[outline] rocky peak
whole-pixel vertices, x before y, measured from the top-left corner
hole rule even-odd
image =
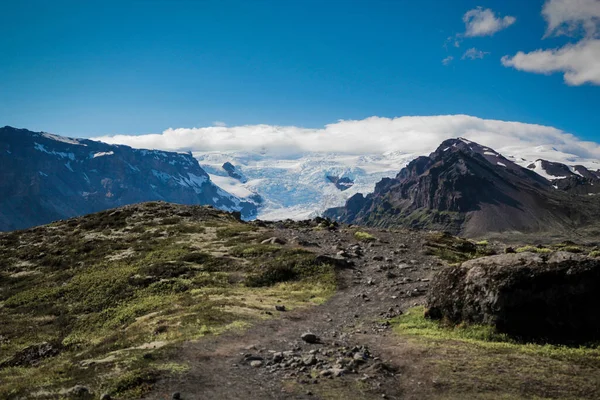
[[[391,226],[398,225],[446,230],[467,235],[508,230],[531,231],[545,230],[555,226],[566,226],[579,220],[580,210],[575,210],[573,202],[565,193],[552,187],[552,182],[533,171],[519,166],[492,149],[462,138],[445,140],[429,157],[419,157],[411,162],[393,179],[383,179],[377,184],[373,193],[366,196],[354,196],[342,207],[328,210],[324,215],[344,222],[377,226]]]
[[[3,167],[0,171],[0,230],[9,230],[22,228],[129,204],[145,201],[161,200],[183,204],[211,205],[227,211],[239,211],[246,219],[256,215],[256,205],[232,195],[215,186],[209,176],[190,154],[152,150],[134,149],[127,146],[113,145],[85,139],[73,139],[43,132],[32,132],[24,129],[0,128],[0,163]]]

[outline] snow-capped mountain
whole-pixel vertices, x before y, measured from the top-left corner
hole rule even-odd
[[[600,199],[589,196],[600,181],[592,172],[581,166],[577,168],[558,163],[540,162],[538,168],[524,168],[490,148],[462,138],[445,140],[430,156],[421,156],[413,160],[393,178],[386,178],[377,183],[374,192],[366,195],[357,194],[350,198],[343,207],[336,207],[325,211],[325,216],[347,223],[384,227],[401,226],[449,231],[463,235],[476,237],[493,232],[547,232],[570,231],[595,223],[600,207]],[[572,173],[558,180],[548,179],[560,173]],[[561,182],[569,182],[568,186],[559,186]],[[584,173],[589,174],[589,178],[583,177]]]
[[[13,230],[138,202],[159,200],[177,203],[210,205],[223,210],[241,212],[244,218],[253,218],[256,214],[257,206],[253,201],[240,198],[216,186],[191,154],[150,150],[141,150],[122,145],[111,145],[91,140],[75,139],[9,127],[0,128],[0,230]]]
[[[372,193],[376,184],[383,178],[395,177],[399,171],[421,154],[394,152],[379,154],[352,155],[337,153],[307,153],[295,156],[279,156],[265,152],[231,152],[193,152],[195,156],[214,182],[228,191],[242,198],[255,198],[259,195],[263,202],[259,207],[258,218],[267,220],[290,219],[301,219],[319,215],[326,209],[343,205],[348,199],[357,193]],[[589,178],[596,173],[600,177],[600,161],[582,158],[559,150],[551,146],[521,147],[511,147],[501,148],[496,151],[490,148],[474,146],[483,150],[482,154],[486,159],[493,160],[499,165],[517,165],[531,169],[547,180],[552,181],[568,174],[547,173],[546,166],[550,163],[565,165],[565,170],[577,175],[578,171]],[[590,189],[594,184],[586,186],[590,193],[596,193],[596,189]],[[235,178],[231,174],[238,174],[242,179]],[[461,139],[466,143],[472,143],[466,139]],[[540,163],[543,157],[545,166]],[[596,187],[600,190],[600,184]]]

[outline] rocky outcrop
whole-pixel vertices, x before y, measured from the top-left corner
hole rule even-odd
[[[241,183],[245,183],[247,182],[247,178],[246,178],[238,171],[234,165],[229,162],[225,162],[222,166],[223,170],[225,170],[230,177],[235,179],[241,182]]]
[[[332,183],[336,186],[337,189],[341,191],[345,191],[351,188],[354,184],[354,183],[350,178],[346,177],[341,177],[328,175],[326,178]]]
[[[456,324],[463,322],[491,325],[499,331],[519,338],[557,342],[582,342],[600,339],[600,315],[595,308],[600,302],[600,260],[566,252],[559,252],[548,255],[530,253],[508,254],[486,257],[468,261],[457,267],[449,267],[439,272],[431,282],[428,297],[428,316],[434,319],[444,319]]]
[[[0,223],[0,231],[19,229],[134,203],[149,201],[163,201],[194,205],[211,205],[222,210],[239,212],[246,218],[251,218],[257,213],[256,203],[232,195],[217,187],[191,154],[137,149],[126,146],[107,144],[90,140],[76,139],[8,127],[0,128]]]

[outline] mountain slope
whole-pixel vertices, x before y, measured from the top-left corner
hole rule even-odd
[[[142,150],[133,149],[127,146],[110,145],[90,140],[74,139],[9,127],[0,128],[0,230],[13,230],[124,205],[145,201],[160,200],[184,204],[212,205],[223,210],[240,212],[248,219],[256,214],[256,204],[241,199],[224,191],[212,183],[209,176],[191,155],[171,152]]]
[[[491,232],[504,232],[508,231],[531,232],[563,230],[575,228],[588,222],[600,209],[596,197],[571,195],[553,187],[553,182],[534,172],[518,165],[493,150],[464,139],[450,139],[445,141],[428,157],[420,157],[411,162],[394,178],[384,179],[377,184],[374,193],[368,195],[356,194],[342,207],[327,210],[324,215],[344,222],[377,226],[391,226],[398,225],[447,230],[469,236],[476,236]]]

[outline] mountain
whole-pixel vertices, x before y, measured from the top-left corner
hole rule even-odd
[[[412,161],[393,178],[383,178],[376,186],[374,192],[366,196],[356,194],[348,200],[344,206],[327,210],[323,215],[347,223],[375,226],[405,226],[440,229],[468,236],[477,236],[492,232],[516,231],[521,232],[536,232],[574,229],[594,220],[600,209],[600,202],[597,197],[576,195],[560,189],[554,182],[531,169],[524,168],[493,150],[468,140],[460,138],[445,140],[429,157],[421,156]],[[539,166],[552,177],[557,177],[554,173],[570,171],[567,166],[554,165],[549,170],[549,163]]]
[[[592,171],[581,165],[570,166],[565,164],[539,159],[526,167],[547,179],[558,189],[577,194],[596,194],[600,193],[600,170],[596,171]]]
[[[159,200],[183,204],[208,205],[227,211],[239,211],[246,219],[256,216],[257,206],[253,201],[238,198],[215,185],[191,154],[160,151],[140,150],[121,145],[111,145],[90,140],[68,138],[42,132],[38,133],[10,127],[0,128],[0,230],[11,230],[24,228],[74,216],[82,215],[137,202]]]
[[[344,205],[348,199],[356,194],[373,192],[376,184],[384,178],[394,178],[399,170],[420,155],[409,152],[392,151],[381,154],[368,154],[318,153],[279,154],[275,151],[263,149],[254,151],[228,151],[194,152],[194,155],[216,184],[239,197],[253,199],[258,196],[262,199],[258,212],[258,218],[265,220],[292,219],[302,219],[320,215],[327,209]],[[582,157],[562,151],[550,145],[527,147],[506,146],[499,149],[506,159],[523,167],[527,167],[540,159],[562,164],[585,175],[584,170],[596,175],[600,166],[600,161]],[[553,184],[573,193],[598,193],[600,186],[582,182],[579,178],[572,182],[570,178],[558,183],[553,181],[558,177],[549,177]],[[544,169],[536,168],[532,170],[545,177]]]

